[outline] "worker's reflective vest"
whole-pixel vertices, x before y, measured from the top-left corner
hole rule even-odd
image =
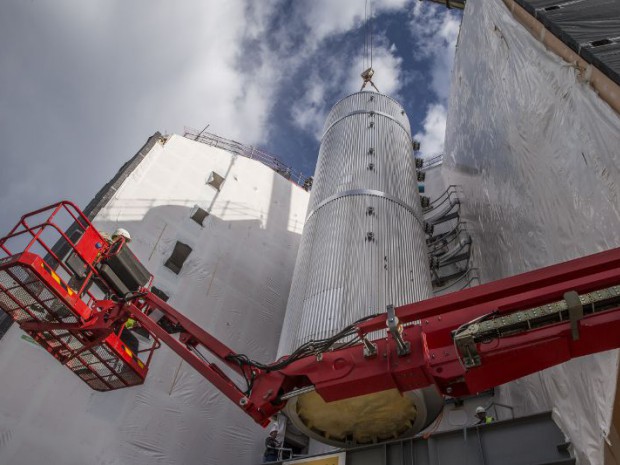
[[[490,416],[485,416],[485,418],[483,419],[479,419],[477,423],[474,424],[476,425],[488,424],[495,421],[494,417]]]

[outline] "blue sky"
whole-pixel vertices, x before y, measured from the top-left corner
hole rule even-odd
[[[311,175],[316,160],[320,131],[327,111],[339,99],[360,89],[363,66],[364,0],[324,0],[268,1],[236,0],[171,2],[138,0],[131,2],[104,0],[77,2],[69,0],[4,0],[0,6],[0,185],[0,233],[4,234],[22,213],[66,197],[84,207],[100,187],[132,156],[153,132],[182,133],[184,126],[201,128],[210,123],[209,131],[269,151],[297,169]],[[427,156],[442,151],[451,69],[461,12],[417,0],[374,0],[374,78],[379,90],[401,101],[410,116],[413,132],[420,141]]]
[[[450,74],[460,19],[460,12],[449,11],[437,5],[417,2],[405,2],[393,8],[380,9],[374,21],[374,67],[377,73],[375,81],[379,90],[398,99],[405,107],[411,119],[413,132],[426,142],[424,146],[428,154],[441,152],[441,142],[437,132],[442,133],[449,90]],[[268,143],[268,148],[303,171],[312,173],[318,148],[318,139],[326,112],[340,98],[359,89],[361,85],[360,72],[365,67],[363,59],[364,28],[360,15],[347,30],[326,37],[315,51],[308,56],[306,63],[289,76],[274,110],[275,122]],[[432,120],[439,128],[423,127],[430,110]],[[283,12],[275,17],[275,30],[282,26]],[[364,2],[357,2],[362,14]]]

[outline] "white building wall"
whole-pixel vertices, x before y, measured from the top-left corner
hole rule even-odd
[[[163,144],[158,142],[94,219],[100,230],[110,232],[122,226],[132,234],[131,248],[155,276],[154,284],[170,296],[169,303],[235,350],[261,361],[274,360],[309,194],[259,162],[174,135]],[[68,465],[211,464],[255,464],[261,461],[266,432],[166,347],[157,350],[145,385],[107,393],[94,392],[44,351],[21,338],[23,334],[15,325],[0,342],[0,464],[25,465],[40,462]],[[194,248],[178,276],[163,265],[178,240]],[[202,227],[189,217],[195,204],[210,212]],[[205,183],[213,170],[226,178],[220,191]]]
[[[545,49],[526,29],[516,22],[500,0],[468,0],[456,53],[449,111],[443,172],[447,184],[461,184],[464,189],[463,213],[473,232],[476,263],[485,282],[615,247],[620,246],[620,119],[587,84],[579,80],[573,67]],[[517,415],[552,408],[558,423],[573,443],[579,464],[602,464],[605,440],[609,433],[618,371],[618,352],[612,351],[572,361],[502,387],[500,399],[515,406]]]

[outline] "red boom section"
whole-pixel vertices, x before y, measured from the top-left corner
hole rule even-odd
[[[258,363],[236,353],[148,290],[148,285],[134,286],[132,292],[121,291],[124,280],[111,273],[112,259],[124,253],[124,242],[112,242],[100,235],[73,203],[61,202],[23,217],[18,225],[0,243],[0,307],[45,349],[96,390],[109,390],[143,383],[154,350],[165,343],[257,422],[266,425],[272,415],[283,408],[287,399],[314,389],[328,402],[395,388],[402,392],[434,385],[443,393],[454,397],[472,394],[577,357],[620,347],[620,248],[582,258],[395,309],[352,325],[332,341],[311,341],[302,351],[269,364]],[[134,331],[141,328],[149,339],[130,349],[123,339],[129,317],[137,322]],[[367,341],[367,334],[387,329],[385,338]],[[64,224],[56,219],[60,213],[69,214]],[[126,269],[136,269],[133,257]],[[54,239],[44,237],[51,231],[55,233]]]
[[[374,351],[369,354],[361,343],[347,348],[327,350],[295,361],[277,370],[258,369],[250,364],[242,365],[247,377],[252,370],[253,382],[246,398],[219,370],[196,368],[261,424],[270,414],[283,408],[287,398],[314,389],[328,402],[395,388],[402,392],[434,385],[444,394],[457,397],[472,394],[577,357],[620,347],[620,248],[609,251],[545,268],[433,299],[397,308],[395,313],[401,322],[399,329],[402,342],[409,346],[405,354],[400,351],[397,339],[388,332],[385,338],[373,341]],[[472,328],[477,324],[484,331],[482,340],[472,342],[479,361],[467,367],[465,356],[454,342],[462,327]],[[212,337],[193,338],[228,364],[232,351],[219,343],[213,344]],[[356,325],[360,337],[386,327],[386,314]],[[581,294],[582,315],[575,317],[565,300],[567,291]],[[188,328],[186,340],[198,331],[177,315],[176,320]],[[164,309],[167,315],[174,309]],[[177,350],[182,357],[182,347]]]
[[[478,392],[558,364],[573,358],[620,347],[620,307],[618,296],[620,292],[620,247],[611,250],[536,270],[396,309],[396,314],[403,323],[419,321],[423,333],[424,349],[427,354],[426,369],[442,392],[456,396]],[[566,293],[572,291],[582,296],[606,292],[612,297],[605,306],[599,305],[602,310],[585,316],[576,322],[579,334],[578,339],[573,339],[570,321],[562,321],[537,328],[530,328],[521,333],[492,339],[475,345],[480,357],[480,365],[466,369],[455,347],[453,332],[466,323],[488,315],[496,322],[514,315],[525,315],[521,311],[532,309],[529,313],[550,311],[545,305],[562,301]],[[386,325],[384,319],[376,318],[360,324],[360,332],[365,333]]]
[[[402,392],[435,384],[442,393],[455,397],[473,394],[578,357],[620,347],[620,248],[608,251],[398,308],[394,311],[402,324],[402,340],[410,345],[410,352],[399,356],[396,340],[390,336],[374,342],[377,354],[368,357],[359,345],[294,362],[282,371],[288,378],[306,379],[327,402],[394,388]],[[575,321],[579,337],[575,339],[569,318],[516,332],[498,335],[474,344],[479,358],[479,365],[467,367],[455,344],[454,333],[459,328],[484,316],[497,325],[538,313],[540,318],[546,310],[553,316],[552,310],[563,302],[565,294],[571,290],[585,297],[589,293],[602,295],[599,308]],[[382,315],[357,325],[361,336],[386,327],[386,316]]]
[[[146,292],[124,305],[121,311],[126,312],[136,319],[139,324],[155,337],[163,342],[208,380],[221,392],[240,407],[258,423],[267,426],[272,415],[280,410],[284,404],[277,406],[261,397],[258,402],[253,401],[259,391],[251,389],[243,390],[237,385],[262,375],[261,371],[246,366],[242,366],[231,360],[230,356],[237,355],[232,350],[165,302],[150,292]],[[171,334],[155,321],[153,317],[159,313],[163,314],[167,321],[167,325],[173,327],[175,334]],[[209,361],[206,357],[215,357],[228,373],[216,364]],[[239,378],[235,383],[230,377]]]

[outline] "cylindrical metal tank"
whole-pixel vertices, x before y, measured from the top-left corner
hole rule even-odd
[[[409,120],[403,108],[391,98],[374,92],[360,92],[342,99],[332,109],[325,124],[306,221],[297,260],[279,347],[279,355],[289,354],[306,341],[332,336],[347,325],[365,316],[385,311],[387,304],[401,305],[431,297],[431,283],[412,147]],[[433,388],[400,395],[396,390],[326,404],[316,393],[306,394],[288,402],[286,412],[296,426],[315,439],[335,445],[367,443],[416,433],[430,423],[441,410],[442,400]]]

